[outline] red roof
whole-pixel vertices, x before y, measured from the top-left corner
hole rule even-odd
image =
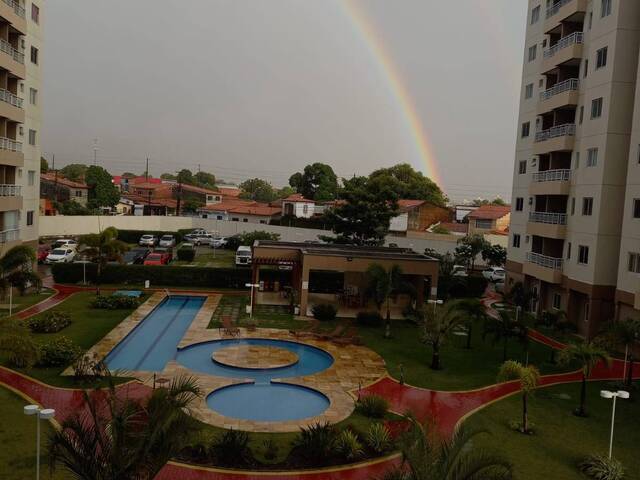
[[[220,186],[219,185],[218,190],[222,195],[232,197],[238,197],[241,193],[239,188],[237,187],[228,187]]]
[[[211,211],[216,211],[252,215],[272,216],[281,213],[281,207],[273,207],[268,204],[245,200],[237,199],[226,199],[222,202],[217,204],[208,205],[200,208],[200,210]]]
[[[426,202],[423,200],[403,199],[401,199],[397,201],[400,211],[405,212],[417,207],[420,206]]]
[[[40,175],[42,180],[53,182],[57,182],[57,183],[71,188],[82,189],[89,189],[89,186],[87,184],[73,181],[65,178],[58,173],[57,178],[55,173],[45,173]]]
[[[130,200],[137,204],[149,205],[154,206],[163,206],[176,209],[177,205],[177,201],[173,199],[169,198],[152,198],[150,202],[148,197],[131,193],[124,193],[122,197]]]
[[[316,201],[305,198],[302,194],[296,193],[295,193],[283,199],[282,201],[301,203],[316,203],[314,202]]]
[[[183,182],[182,187],[183,191],[187,191],[195,193],[199,193],[207,195],[220,195],[220,192],[216,190],[212,190],[192,185],[184,184]]]
[[[510,206],[487,205],[483,205],[478,208],[472,212],[467,215],[467,218],[492,219],[498,219],[503,217],[509,214],[511,210]]]

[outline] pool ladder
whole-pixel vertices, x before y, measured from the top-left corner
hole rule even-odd
[[[166,287],[164,290],[166,294],[167,297],[170,297],[171,296],[170,292]]]

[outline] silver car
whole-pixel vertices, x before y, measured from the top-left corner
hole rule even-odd
[[[185,240],[197,246],[202,245],[210,245],[212,241],[213,237],[211,234],[204,232],[206,233],[191,233],[184,236]]]
[[[158,245],[159,247],[172,248],[176,246],[176,240],[174,236],[172,235],[163,235],[160,239]]]
[[[138,242],[140,246],[154,247],[157,244],[158,240],[157,236],[149,234],[145,234],[140,238],[139,242]]]

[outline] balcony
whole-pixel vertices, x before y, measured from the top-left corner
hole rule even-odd
[[[23,103],[23,100],[7,90],[0,89],[0,116],[19,123],[24,123],[25,113],[22,107]]]
[[[584,37],[583,32],[575,32],[560,39],[555,45],[544,51],[542,65],[542,73],[546,73],[552,71],[558,66],[566,63],[579,64],[582,57],[582,49]]]
[[[567,169],[561,169],[557,170],[549,170],[538,172],[532,174],[532,181],[529,186],[529,191],[531,195],[568,195],[570,190],[571,170]]]
[[[14,28],[23,35],[27,33],[25,9],[17,2],[13,0],[2,0],[0,3],[0,16],[4,18]]]
[[[0,165],[5,165],[18,167],[22,167],[24,163],[24,157],[22,153],[22,143],[4,137],[0,137]]]
[[[527,227],[527,234],[556,239],[564,239],[566,234],[567,215],[564,213],[540,212],[530,212]]]
[[[0,211],[4,212],[5,211],[21,210],[23,206],[21,194],[21,185],[5,184],[0,184]]]
[[[15,228],[11,229],[0,231],[0,244],[5,244],[11,242],[20,240],[20,228]]]
[[[578,103],[579,78],[572,78],[556,84],[552,87],[540,93],[540,102],[538,105],[538,114],[546,113],[562,107],[576,106]]]
[[[526,261],[523,266],[523,273],[534,277],[549,283],[558,284],[562,282],[562,275],[563,259],[532,252],[527,252],[526,257]]]
[[[576,128],[576,124],[565,124],[550,128],[550,129],[540,131],[536,133],[533,148],[534,155],[538,155],[545,154],[556,151],[573,151]]]
[[[561,22],[565,21],[572,22],[579,22],[583,21],[587,8],[587,0],[558,0],[547,8],[544,29],[546,34],[559,31],[560,30]]]
[[[24,79],[25,75],[24,54],[15,49],[10,43],[5,40],[0,38],[0,56],[0,66],[9,71],[19,78]]]

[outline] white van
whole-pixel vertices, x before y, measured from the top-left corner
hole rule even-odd
[[[236,252],[235,261],[236,266],[243,266],[250,265],[252,260],[252,251],[250,246],[239,246]]]

